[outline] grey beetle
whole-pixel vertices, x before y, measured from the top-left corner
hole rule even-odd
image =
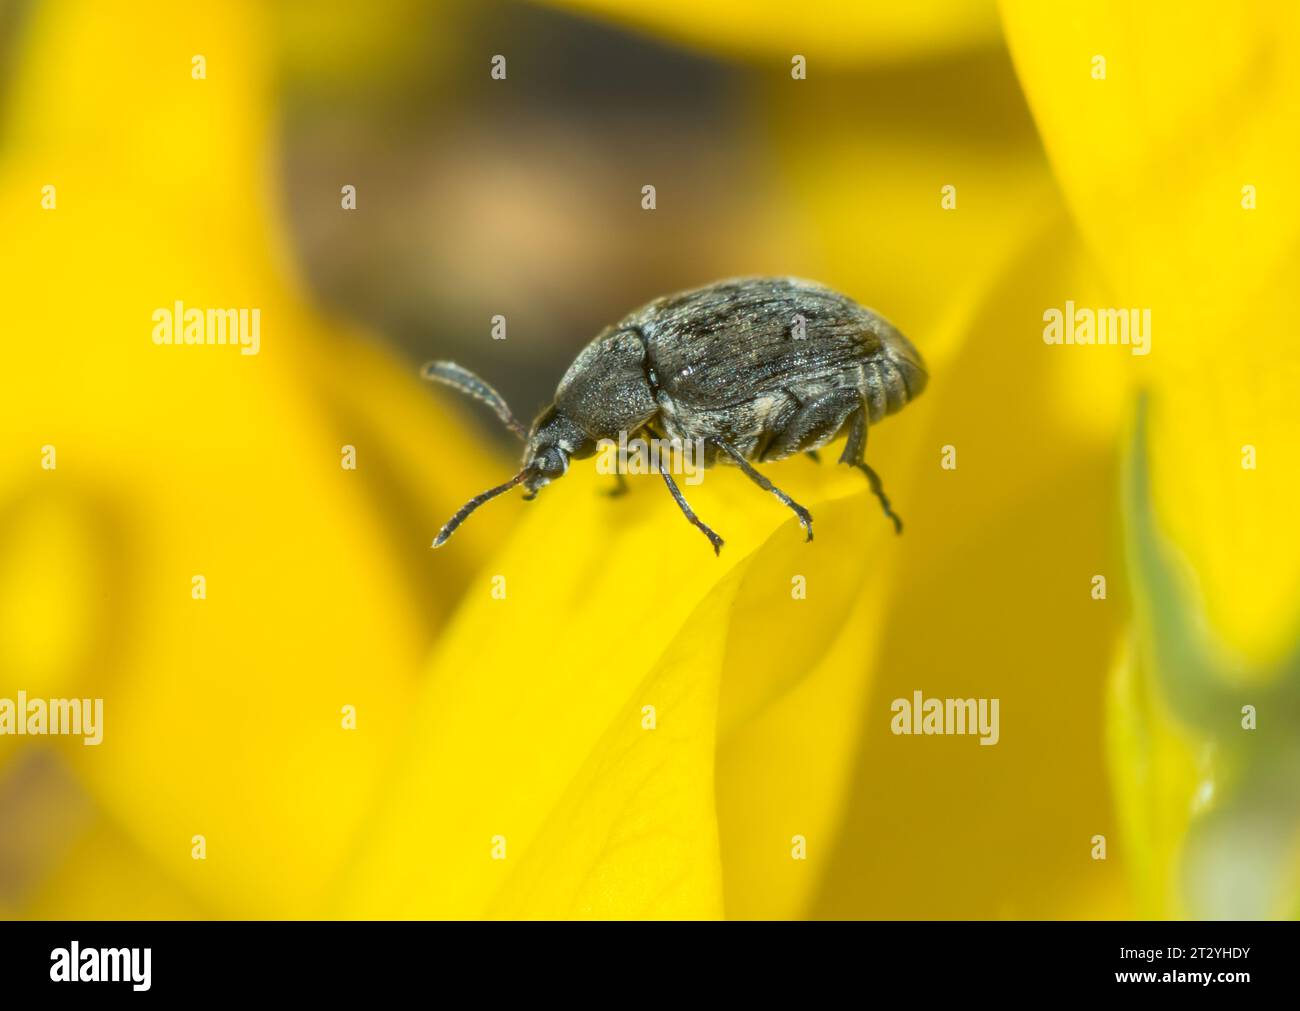
[[[847,429],[847,439],[839,461],[862,470],[897,532],[902,531],[877,474],[864,460],[868,426],[895,412],[923,391],[928,377],[918,351],[891,323],[847,297],[814,283],[791,278],[748,278],[725,281],[655,300],[606,329],[581,351],[560,382],[553,401],[526,432],[498,393],[478,376],[448,361],[424,365],[422,376],[454,387],[490,405],[505,424],[527,443],[520,471],[507,482],[473,497],[443,525],[432,546],[439,547],[478,506],[522,483],[531,499],[540,488],[567,472],[570,460],[593,456],[600,440],[642,433],[658,438],[704,441],[704,465],[730,463],[792,510],[812,540],[811,514],[750,465],[815,451]],[[665,465],[658,469],[683,514],[719,551],[724,541],[695,515]]]

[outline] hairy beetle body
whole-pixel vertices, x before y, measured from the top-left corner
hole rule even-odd
[[[915,349],[890,323],[844,296],[820,286],[791,279],[756,279],[727,282],[655,301],[626,320],[644,335],[648,369],[666,433],[681,438],[704,437],[707,446],[727,441],[753,462],[776,461],[798,452],[818,449],[836,437],[850,413],[865,399],[872,424],[900,408],[925,385],[925,374]]]
[[[875,473],[862,460],[868,426],[897,411],[922,391],[928,378],[917,350],[890,322],[843,295],[814,283],[790,278],[747,278],[722,282],[654,300],[604,331],[582,350],[559,383],[554,401],[529,429],[523,466],[512,482],[472,500],[439,534],[439,544],[480,501],[522,482],[531,494],[567,470],[569,460],[592,456],[601,440],[646,431],[659,436],[704,442],[704,464],[733,464],[796,511],[811,540],[811,517],[750,465],[817,450],[846,430],[849,436],[841,460],[865,471],[886,512],[899,528]],[[424,373],[490,402],[508,423],[518,428],[504,403],[487,384],[451,363],[432,363]],[[688,518],[719,548],[722,541],[693,515],[667,471],[661,473]]]

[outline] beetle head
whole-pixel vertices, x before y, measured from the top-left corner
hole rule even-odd
[[[590,456],[595,450],[595,442],[564,413],[552,405],[534,423],[528,437],[521,473],[525,474],[523,483],[527,491],[526,498],[530,499],[544,486],[567,472],[570,459]]]
[[[534,497],[540,488],[566,473],[571,458],[586,458],[596,451],[596,442],[565,413],[553,405],[541,414],[526,434],[498,393],[477,376],[451,362],[434,362],[424,367],[424,377],[450,385],[489,404],[511,431],[526,439],[526,448],[520,470],[507,482],[474,496],[443,525],[433,543],[433,547],[440,547],[472,512],[490,500],[521,484],[526,488],[526,500]]]

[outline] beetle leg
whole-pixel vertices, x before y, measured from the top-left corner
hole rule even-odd
[[[842,428],[849,416],[859,407],[861,398],[856,388],[845,387],[829,391],[804,403],[800,403],[797,409],[787,417],[775,421],[780,427],[773,431],[762,451],[754,454],[754,459],[762,463],[770,459],[781,459],[800,451],[808,452],[807,447],[823,444]]]
[[[806,455],[815,463],[820,463],[820,453],[816,450],[807,450]]]
[[[812,517],[808,510],[792,499],[752,466],[739,451],[727,443],[715,440],[715,444],[732,458],[735,462],[749,478],[765,490],[773,494],[795,513],[806,532],[806,541],[813,540]]]
[[[620,497],[628,492],[629,486],[623,473],[617,472],[613,475],[616,480],[616,487],[604,493],[609,497]]]
[[[716,556],[725,542],[720,537],[694,514],[682,493],[661,460],[660,465],[660,472],[670,492],[687,519],[708,538],[714,549]]]
[[[867,437],[866,409],[864,404],[850,418],[849,433],[839,462],[846,463],[863,471],[867,477],[872,491],[880,501],[884,512],[894,523],[896,534],[901,534],[902,521],[892,510],[889,500],[884,491],[882,482],[879,476],[864,460]]]

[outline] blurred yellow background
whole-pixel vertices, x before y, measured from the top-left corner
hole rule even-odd
[[[910,4],[742,2],[133,2],[13,0],[0,8],[0,273],[4,289],[0,464],[0,696],[103,698],[105,739],[0,736],[0,915],[12,918],[227,917],[1296,917],[1300,907],[1300,539],[1291,516],[1299,489],[1300,13],[1292,3],[935,1]],[[543,406],[576,350],[607,324],[656,295],[743,273],[813,277],[886,314],[921,349],[932,374],[925,396],[872,434],[868,454],[908,526],[896,539],[858,474],[796,458],[768,471],[815,514],[818,540],[806,546],[792,516],[733,471],[711,472],[690,502],[728,541],[717,560],[652,477],[614,501],[588,462],[525,505],[514,494],[485,509],[436,554],[431,536],[465,498],[511,474],[517,450],[483,410],[419,383],[421,360],[454,357],[498,386],[522,416]],[[1000,742],[890,734],[890,701],[913,694],[1001,700]],[[155,344],[152,313],[176,303],[260,310],[259,351]],[[1150,309],[1151,351],[1044,343],[1044,311],[1067,304]]]

